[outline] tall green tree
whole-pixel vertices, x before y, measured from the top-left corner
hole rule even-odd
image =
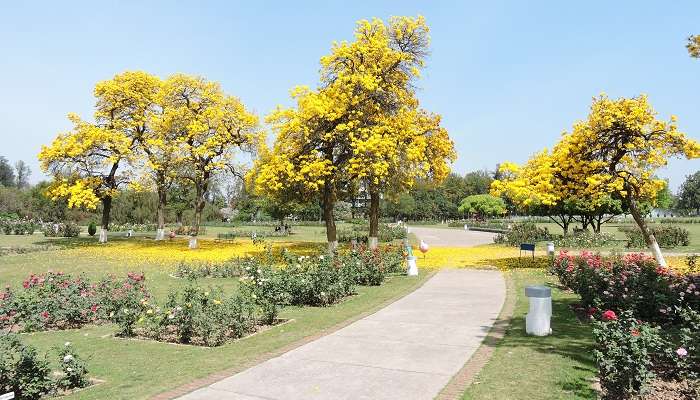
[[[680,189],[678,203],[679,208],[686,211],[694,211],[696,215],[700,215],[700,171],[694,172],[694,174],[687,176]]]
[[[14,171],[12,167],[8,161],[4,156],[0,156],[0,185],[2,186],[9,187],[14,186],[15,182],[15,176]]]

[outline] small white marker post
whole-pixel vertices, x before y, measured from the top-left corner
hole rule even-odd
[[[10,392],[5,394],[0,395],[0,400],[11,400],[15,398],[15,396],[14,392]]]

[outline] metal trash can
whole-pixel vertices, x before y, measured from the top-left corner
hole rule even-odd
[[[526,316],[526,333],[537,336],[545,336],[551,334],[551,314],[552,316],[551,288],[540,285],[525,287],[525,293],[529,300],[529,310]]]

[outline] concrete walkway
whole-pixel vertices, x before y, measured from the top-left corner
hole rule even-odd
[[[411,233],[415,234],[418,238],[423,240],[431,246],[462,247],[472,247],[474,246],[493,243],[493,239],[496,235],[495,233],[476,231],[466,231],[462,229],[450,228],[436,228],[416,226],[410,226],[409,229]]]
[[[184,400],[234,399],[239,400],[337,399],[433,399],[471,356],[478,347],[500,312],[505,296],[505,281],[498,271],[466,270],[445,270],[438,273],[419,289],[376,313],[357,321],[342,329],[249,369],[180,398]]]

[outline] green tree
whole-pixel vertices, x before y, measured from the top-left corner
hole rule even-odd
[[[491,217],[500,216],[506,213],[506,206],[504,202],[501,198],[493,196],[489,194],[478,194],[469,196],[463,199],[458,209],[462,213],[464,213],[479,217]]]
[[[15,162],[16,180],[16,185],[19,189],[23,189],[27,187],[29,183],[28,179],[31,174],[31,170],[27,164],[23,160],[19,160]]]
[[[8,161],[4,156],[0,156],[0,185],[2,186],[9,187],[14,186],[15,182],[15,176],[14,171],[12,167]]]
[[[686,178],[680,189],[678,203],[679,208],[686,211],[694,211],[696,215],[700,215],[700,171],[694,172],[694,174],[686,176]]]
[[[492,175],[489,171],[483,170],[478,170],[467,173],[464,178],[464,183],[466,195],[488,194],[491,183],[493,180]]]

